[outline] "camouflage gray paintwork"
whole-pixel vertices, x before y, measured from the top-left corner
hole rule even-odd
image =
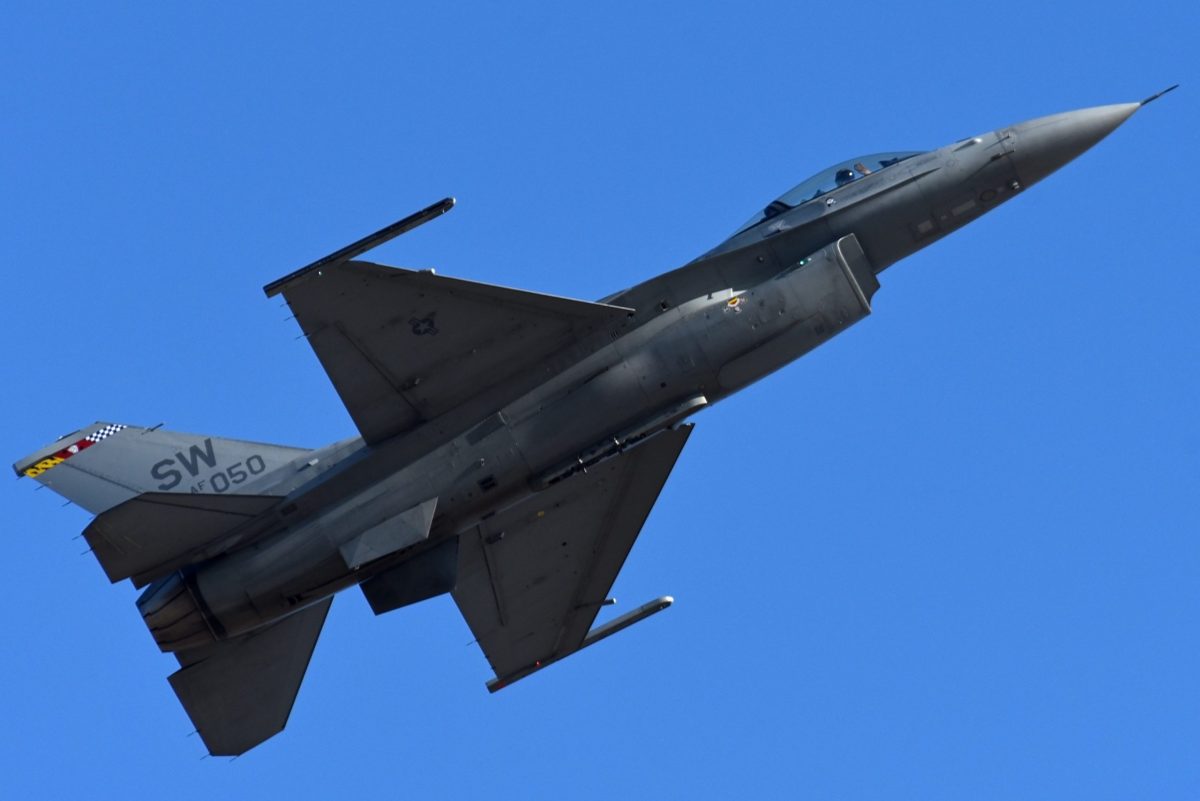
[[[1121,104],[1041,118],[955,142],[862,178],[741,232],[689,264],[607,298],[604,302],[634,310],[623,322],[555,356],[554,376],[498,411],[477,398],[413,431],[370,447],[355,438],[314,451],[258,480],[250,489],[288,496],[275,513],[258,522],[251,546],[216,557],[152,586],[142,600],[143,612],[150,612],[165,583],[187,581],[210,626],[195,629],[200,640],[214,632],[229,637],[254,629],[420,555],[487,516],[517,502],[580,467],[619,452],[778,369],[868,315],[880,271],[1010,199],[1096,143],[1136,111],[1140,104]],[[342,549],[365,532],[430,500],[437,499],[432,531],[382,558],[349,569]]]

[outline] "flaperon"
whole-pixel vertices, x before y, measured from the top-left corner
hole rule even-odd
[[[241,754],[284,728],[334,594],[357,584],[377,615],[450,592],[495,672],[488,689],[497,690],[669,606],[664,596],[592,629],[600,608],[692,429],[689,417],[797,358],[870,314],[880,271],[1017,195],[1104,138],[1147,101],[1091,108],[1035,119],[924,152],[876,153],[836,163],[768,204],[718,247],[679,268],[591,303],[357,261],[363,252],[450,210],[449,198],[266,286],[268,296],[282,294],[357,426],[360,436],[313,450],[108,423],[88,426],[18,461],[14,468],[97,515],[83,533],[109,579],[146,588],[136,604],[157,643],[181,663],[170,682],[212,754]]]

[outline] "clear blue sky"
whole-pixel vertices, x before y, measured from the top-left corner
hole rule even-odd
[[[865,152],[931,147],[1045,113],[1141,98],[1176,81],[1184,88],[1137,115],[1094,150],[1024,196],[883,274],[873,317],[787,369],[704,415],[614,591],[624,609],[662,593],[677,597],[673,609],[492,697],[483,689],[490,670],[448,598],[375,619],[356,590],[337,599],[286,733],[236,761],[208,759],[164,678],[175,666],[143,629],[129,585],[111,586],[76,536],[89,518],[27,480],[5,482],[0,731],[0,797],[9,798],[491,798],[1179,799],[1200,797],[1198,468],[1200,463],[1196,148],[1200,14],[1190,2],[1012,3],[448,4],[242,4],[218,14],[202,3],[24,4],[4,11],[0,108],[0,219],[6,266],[1,454],[6,462],[96,419],[312,446],[353,434],[353,426],[304,341],[262,284],[449,193],[460,199],[454,213],[372,254],[380,261],[591,300],[682,263],[716,243],[766,201],[827,164]]]

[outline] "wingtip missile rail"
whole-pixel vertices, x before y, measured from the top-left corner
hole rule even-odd
[[[590,631],[577,648],[558,655],[550,659],[538,661],[527,667],[502,677],[498,677],[487,682],[487,688],[490,693],[494,693],[564,658],[580,651],[671,606],[674,602],[673,596],[662,596],[645,604]]]
[[[273,297],[283,291],[285,287],[290,286],[324,267],[352,259],[424,224],[446,213],[456,205],[456,198],[447,197],[419,211],[385,227],[264,286],[263,290],[268,298]]]

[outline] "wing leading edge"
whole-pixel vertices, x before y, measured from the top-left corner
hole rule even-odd
[[[497,676],[488,686],[494,691],[669,605],[670,599],[661,599],[588,633],[692,429],[689,424],[654,436],[641,445],[556,485],[489,519],[460,538],[457,586],[452,595]]]

